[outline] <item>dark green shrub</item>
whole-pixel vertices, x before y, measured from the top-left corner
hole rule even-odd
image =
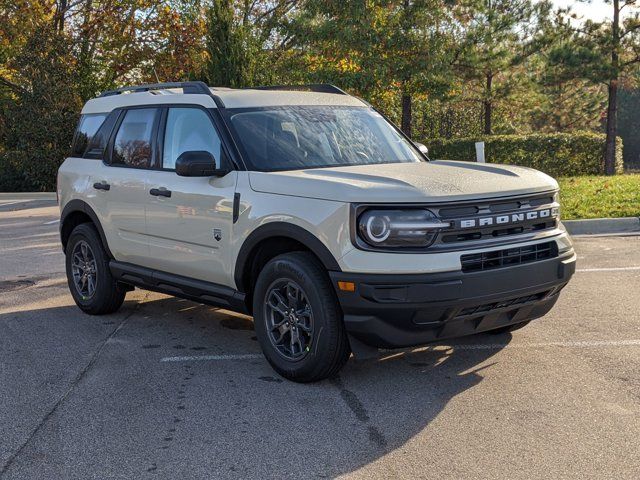
[[[55,191],[57,169],[69,152],[80,109],[82,105],[74,76],[76,70],[69,40],[59,32],[43,29],[29,39],[11,64],[17,73],[14,86],[8,91],[4,90],[1,112],[3,119],[0,131],[0,191]]]
[[[33,190],[29,187],[29,183],[20,173],[14,162],[11,161],[8,152],[0,152],[0,192],[5,192],[26,191]]]
[[[424,141],[430,150],[430,157],[434,159],[442,159],[472,161],[476,160],[475,142],[485,141],[485,161],[492,163],[510,164],[535,168],[555,177],[604,174],[603,158],[605,145],[605,135],[591,132],[575,132],[569,133],[519,135],[500,135],[472,138],[446,140]],[[618,137],[616,157],[616,169],[619,174],[623,172],[623,151],[622,140]]]

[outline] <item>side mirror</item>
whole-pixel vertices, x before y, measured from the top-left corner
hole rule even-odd
[[[429,153],[428,147],[421,143],[419,143],[415,142],[415,145],[420,152],[426,156],[428,156],[428,151]]]
[[[208,177],[221,174],[221,172],[216,169],[216,164],[215,159],[211,153],[206,151],[188,151],[182,153],[177,159],[175,165],[176,174],[180,176],[191,177]]]

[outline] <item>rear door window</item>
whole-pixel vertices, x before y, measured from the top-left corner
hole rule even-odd
[[[77,157],[82,157],[86,151],[89,144],[104,121],[107,116],[107,113],[102,114],[87,114],[81,116],[74,138],[72,149],[72,156]]]
[[[111,158],[111,164],[115,166],[123,166],[137,168],[151,168],[152,164],[153,151],[152,146],[152,137],[156,120],[158,116],[158,110],[154,108],[143,108],[127,110],[115,136]]]
[[[96,159],[103,159],[108,140],[121,112],[118,110],[113,110],[107,117],[95,135],[91,138],[89,142],[83,158]]]

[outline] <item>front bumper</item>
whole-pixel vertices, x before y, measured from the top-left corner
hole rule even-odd
[[[345,325],[349,334],[368,345],[381,348],[394,348],[420,345],[444,339],[478,333],[534,319],[545,315],[557,301],[560,290],[565,286],[575,271],[575,253],[571,250],[555,258],[504,268],[493,269],[470,273],[460,271],[425,274],[357,274],[345,272],[329,272],[344,314]],[[337,281],[354,282],[356,287],[354,292],[345,292],[337,288]]]

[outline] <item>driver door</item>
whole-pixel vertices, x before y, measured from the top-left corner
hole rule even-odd
[[[238,173],[234,169],[222,177],[180,177],[175,172],[175,162],[179,155],[188,151],[208,151],[215,157],[217,167],[224,157],[220,138],[206,109],[195,107],[171,107],[165,110],[160,129],[160,168],[150,172],[148,177],[149,191],[146,213],[147,232],[152,264],[148,266],[161,271],[233,287],[232,277],[228,273],[230,268],[229,249],[232,232],[233,201]]]

